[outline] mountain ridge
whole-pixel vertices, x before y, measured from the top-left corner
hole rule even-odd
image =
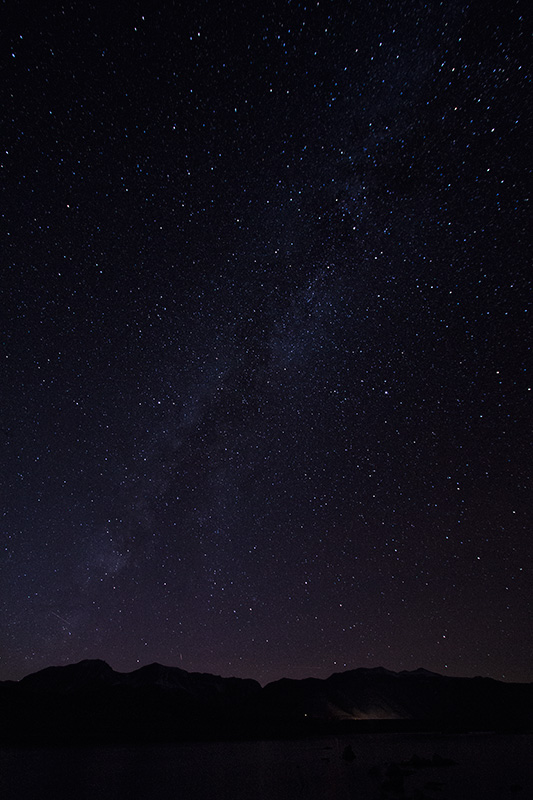
[[[223,680],[236,680],[253,681],[261,686],[258,680],[250,677],[240,678],[233,676],[222,676],[212,673],[186,670],[180,667],[162,664],[158,662],[151,662],[128,672],[122,672],[114,669],[104,659],[83,659],[77,662],[60,665],[52,665],[28,674],[17,680],[8,680],[0,681],[0,685],[27,683],[44,674],[50,674],[55,671],[77,669],[88,668],[93,669],[97,668],[103,672],[110,672],[117,676],[130,677],[157,669],[183,675],[210,676],[219,678]],[[496,678],[481,675],[469,676],[463,676],[449,675],[428,670],[422,667],[418,667],[413,670],[402,670],[396,671],[380,666],[375,667],[359,667],[332,673],[325,678],[318,678],[311,675],[301,678],[282,677],[265,683],[263,687],[283,681],[291,681],[296,682],[312,680],[321,681],[327,681],[336,676],[354,674],[385,675],[407,677],[432,677],[455,680],[485,680],[507,685],[533,685],[533,682],[502,681]]]
[[[17,682],[0,682],[0,742],[87,741],[152,741],[185,739],[298,736],[343,729],[389,729],[524,730],[533,728],[533,684],[506,683],[483,677],[467,678],[444,676],[424,669],[396,672],[383,668],[359,668],[331,674],[328,678],[280,679],[262,686],[255,680],[188,671],[154,662],[127,673],[116,672],[107,662],[98,659],[86,659],[74,664],[48,667],[26,676]]]

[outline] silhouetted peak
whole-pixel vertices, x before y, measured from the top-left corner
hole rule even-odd
[[[127,675],[127,680],[128,684],[138,686],[147,685],[158,686],[164,688],[178,688],[187,677],[189,673],[177,667],[171,667],[155,662],[143,666]]]
[[[49,667],[27,676],[22,679],[21,683],[32,688],[53,691],[66,691],[77,690],[97,684],[112,684],[117,673],[104,661],[99,659],[87,659],[75,664]]]
[[[361,668],[357,670],[357,672],[370,674],[377,675],[397,675],[398,673],[385,668],[381,666],[376,667],[368,668]]]
[[[81,668],[88,670],[86,671],[101,672],[114,672],[110,665],[105,661],[101,659],[85,659],[73,665],[66,665],[66,668],[70,667]]]
[[[428,677],[436,677],[438,678],[445,677],[438,673],[433,672],[428,670],[424,668],[418,668],[412,671],[404,670],[399,673],[400,675]]]

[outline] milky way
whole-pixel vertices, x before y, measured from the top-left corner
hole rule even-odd
[[[531,613],[530,354],[526,155],[530,114],[525,3],[448,3],[437,7],[409,0],[402,3],[266,3],[260,14],[251,4],[165,4],[157,11],[135,2],[96,10],[89,4],[31,6],[23,2],[6,10],[2,106],[7,123],[2,147],[3,299],[2,449],[3,522],[0,579],[0,678],[16,678],[49,664],[99,657],[123,672],[154,660],[186,669],[258,678],[305,677],[368,665],[532,681],[528,619]]]

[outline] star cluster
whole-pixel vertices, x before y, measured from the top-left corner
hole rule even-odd
[[[0,679],[16,678],[47,665],[100,656],[124,672],[153,660],[194,670],[258,678],[324,676],[341,669],[375,665],[532,681],[528,625],[531,609],[530,305],[527,154],[530,80],[524,3],[276,2],[209,3],[114,3],[98,9],[89,3],[7,4],[1,105],[6,121],[2,159],[3,293],[2,463],[3,517],[0,579]]]

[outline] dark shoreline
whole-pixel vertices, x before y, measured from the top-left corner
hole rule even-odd
[[[145,729],[128,730],[117,728],[104,730],[84,729],[82,724],[77,730],[52,726],[47,730],[24,731],[16,727],[10,731],[4,729],[0,738],[0,748],[13,747],[36,747],[148,745],[158,745],[196,743],[205,743],[310,740],[333,736],[345,737],[354,736],[402,734],[411,735],[446,736],[471,734],[504,735],[520,735],[532,733],[531,729],[510,725],[483,729],[469,724],[455,725],[434,721],[402,720],[346,720],[334,722],[319,720],[308,720],[301,724],[237,724],[233,723],[180,726],[151,732]]]

